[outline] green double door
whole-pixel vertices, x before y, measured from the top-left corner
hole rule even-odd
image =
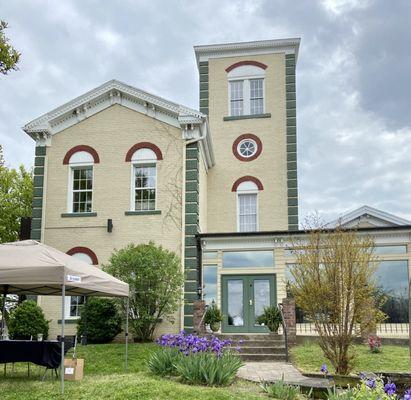
[[[229,333],[260,333],[268,332],[267,327],[256,324],[256,318],[263,313],[265,307],[276,304],[276,279],[275,275],[222,275],[222,310],[223,316],[222,331]]]

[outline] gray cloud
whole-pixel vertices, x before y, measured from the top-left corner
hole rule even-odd
[[[1,17],[10,23],[8,34],[22,54],[20,70],[0,79],[0,88],[3,100],[0,106],[0,143],[4,144],[6,160],[13,166],[23,163],[28,166],[32,165],[34,144],[20,129],[22,125],[37,116],[110,79],[115,78],[191,107],[198,107],[198,80],[192,45],[199,44],[300,36],[302,43],[297,72],[300,210],[301,217],[317,209],[328,220],[349,209],[368,204],[411,219],[411,184],[410,163],[411,146],[410,85],[411,56],[407,50],[411,39],[408,20],[411,6],[407,0],[388,2],[381,0],[333,0],[292,2],[284,0],[222,1],[118,1],[76,0],[61,2],[33,0],[20,0],[3,4]]]

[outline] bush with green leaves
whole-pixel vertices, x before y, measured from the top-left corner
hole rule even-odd
[[[270,397],[280,400],[293,400],[306,399],[307,397],[301,393],[300,387],[295,385],[286,384],[282,378],[274,383],[268,383],[264,382],[260,385],[264,392]]]
[[[230,352],[226,352],[219,356],[213,353],[201,352],[200,353],[184,356],[178,359],[175,365],[177,374],[181,377],[184,382],[212,386],[226,386],[230,384],[234,381],[238,370],[243,364],[239,356]]]
[[[16,307],[10,314],[8,322],[8,326],[9,336],[13,339],[31,339],[29,338],[37,339],[37,334],[42,334],[44,339],[48,338],[49,323],[46,319],[42,310],[34,300],[26,300]]]
[[[121,331],[122,319],[118,311],[117,305],[112,299],[92,297],[87,300],[86,304],[81,312],[81,316],[78,323],[77,334],[80,336],[86,335],[88,343],[110,343]]]
[[[271,332],[277,332],[281,323],[282,323],[282,318],[281,313],[277,306],[270,306],[264,308],[263,314],[258,317],[257,317],[256,321],[258,324],[267,326]]]
[[[184,279],[180,260],[176,254],[150,242],[146,244],[135,245],[131,244],[124,248],[116,251],[111,256],[108,264],[103,267],[105,271],[129,284],[130,290],[130,309],[129,313],[130,325],[135,340],[142,341],[151,341],[156,327],[163,318],[174,323],[173,315],[178,308],[180,304]]]
[[[170,376],[177,375],[176,364],[183,355],[178,349],[166,348],[161,347],[152,353],[148,362],[148,367],[151,372],[157,375],[162,376]]]

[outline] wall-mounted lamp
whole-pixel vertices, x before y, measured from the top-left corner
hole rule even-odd
[[[111,233],[113,229],[113,224],[112,219],[108,219],[107,222],[107,232]]]

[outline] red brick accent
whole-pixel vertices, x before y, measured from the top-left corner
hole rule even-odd
[[[245,176],[236,180],[233,185],[231,190],[232,192],[236,192],[239,185],[243,182],[250,181],[254,182],[259,190],[264,190],[264,189],[263,185],[259,179],[252,176]]]
[[[65,165],[69,164],[69,161],[72,155],[78,152],[85,151],[83,152],[88,152],[93,158],[94,159],[94,163],[99,163],[100,161],[99,156],[96,150],[93,148],[87,145],[77,145],[69,150],[66,154],[63,160],[63,164]]]
[[[261,153],[262,151],[262,143],[261,141],[256,135],[252,134],[243,134],[238,137],[233,143],[232,147],[232,151],[234,155],[238,160],[247,162],[255,160]],[[238,144],[245,139],[251,139],[255,141],[257,145],[257,150],[255,154],[253,156],[249,157],[243,157],[237,150]]]
[[[130,162],[133,155],[137,150],[144,148],[148,148],[150,149],[156,154],[157,160],[162,160],[163,156],[161,151],[155,144],[148,142],[141,142],[132,146],[128,151],[126,155],[125,162]]]
[[[282,301],[284,320],[287,331],[288,344],[292,346],[296,344],[296,317],[295,304],[295,300],[291,298],[284,298]]]
[[[242,66],[247,65],[251,65],[256,66],[265,70],[267,67],[267,65],[257,61],[242,61],[235,63],[226,68],[225,70],[227,73],[236,68]]]
[[[86,254],[92,259],[93,265],[98,265],[98,260],[96,254],[90,249],[86,247],[77,246],[79,247],[74,247],[67,251],[66,254],[71,255],[71,256],[77,253],[82,253]]]
[[[195,332],[196,333],[201,335],[206,333],[206,330],[204,321],[203,317],[205,313],[205,307],[206,309],[205,301],[203,300],[198,300],[193,302],[193,328]]]

